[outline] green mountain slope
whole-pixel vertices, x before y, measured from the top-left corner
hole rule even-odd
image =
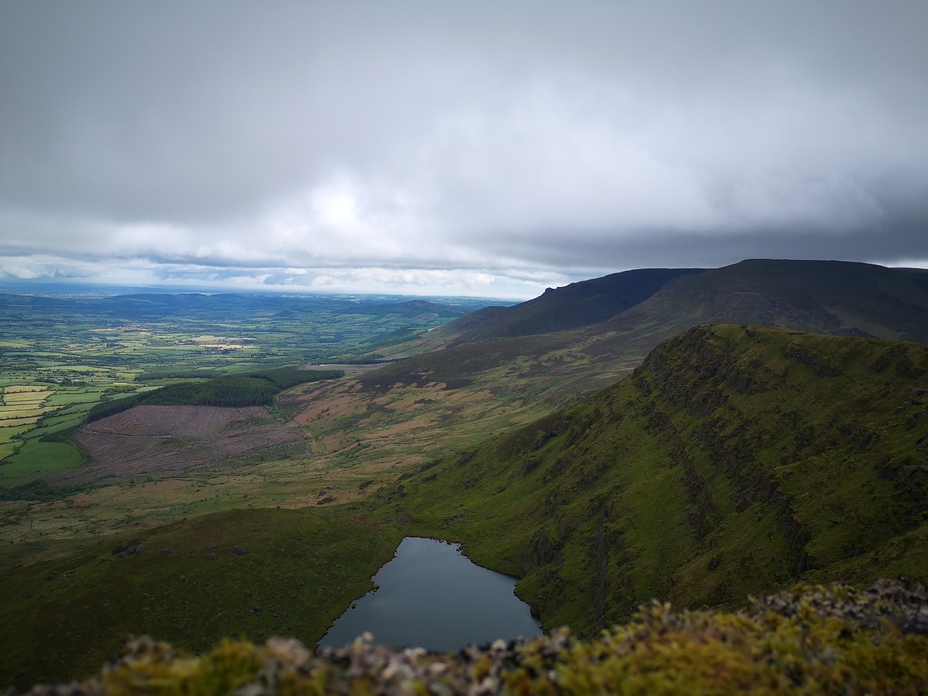
[[[7,571],[0,578],[0,691],[11,685],[26,690],[32,683],[70,680],[84,676],[117,653],[127,634],[147,634],[191,651],[204,651],[225,636],[247,636],[254,641],[276,635],[293,635],[310,644],[320,639],[349,603],[372,588],[370,578],[393,554],[402,537],[395,528],[369,528],[348,520],[292,510],[259,509],[227,511],[135,533],[133,537],[101,541],[91,549]]]
[[[567,624],[584,635],[627,616],[639,603],[657,597],[684,607],[724,605],[792,583],[796,578],[863,581],[899,573],[928,575],[928,346],[743,327],[695,328],[658,346],[629,378],[570,408],[469,451],[436,459],[381,491],[367,504],[369,513],[380,519],[408,521],[413,532],[464,541],[472,559],[522,577],[519,594],[539,609],[546,627]]]

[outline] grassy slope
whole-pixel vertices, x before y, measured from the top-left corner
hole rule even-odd
[[[341,469],[359,466],[379,467],[419,460],[444,450],[475,444],[491,434],[526,424],[550,411],[555,406],[576,401],[576,387],[572,378],[573,370],[579,370],[583,379],[589,374],[571,348],[549,351],[545,337],[529,337],[444,350],[371,372],[359,378],[287,393],[278,401],[314,441],[314,465]],[[596,386],[603,387],[634,367],[635,361],[606,367],[596,375]]]
[[[539,610],[546,627],[567,624],[585,635],[626,616],[638,603],[657,597],[688,607],[723,605],[782,586],[804,575],[814,579],[845,578],[860,582],[893,573],[928,574],[928,526],[925,515],[928,468],[924,443],[928,433],[924,389],[928,388],[928,346],[740,327],[697,328],[656,348],[632,377],[573,407],[491,441],[472,452],[444,457],[375,496],[367,508],[376,518],[410,521],[410,531],[464,541],[474,560],[523,577],[517,591]]]
[[[371,589],[370,577],[391,557],[402,536],[393,528],[366,527],[344,519],[296,511],[265,509],[218,513],[108,541],[73,555],[13,570],[0,577],[0,645],[0,688],[12,683],[24,688],[38,681],[58,681],[85,675],[117,651],[125,634],[148,634],[193,651],[204,650],[224,636],[243,635],[255,640],[276,635],[294,635],[309,643],[317,641],[351,601]],[[112,554],[116,547],[128,541],[140,542],[145,551],[122,557]],[[247,551],[247,555],[233,554],[234,546]]]

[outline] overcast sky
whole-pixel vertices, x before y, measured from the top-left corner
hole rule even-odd
[[[928,267],[928,3],[924,0],[612,1],[475,0],[266,2],[4,0],[0,5],[0,278],[67,279],[115,283],[220,285],[230,288],[286,286],[315,291],[530,297],[553,285],[635,267],[721,266],[746,258],[830,258]]]

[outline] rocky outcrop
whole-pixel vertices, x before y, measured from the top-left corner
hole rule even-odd
[[[641,608],[629,623],[614,627],[592,641],[575,641],[565,629],[537,639],[469,646],[453,654],[430,653],[421,649],[395,650],[372,644],[366,636],[343,648],[326,648],[315,654],[295,639],[273,638],[263,647],[227,640],[209,653],[196,657],[183,656],[166,644],[144,638],[128,641],[121,657],[87,682],[32,688],[32,696],[65,696],[119,694],[234,694],[246,696],[281,694],[528,694],[541,693],[574,694],[613,693],[642,694],[739,693],[760,690],[768,694],[838,693],[928,693],[928,597],[924,584],[902,579],[883,580],[863,592],[844,585],[801,586],[756,602],[742,613],[693,612],[677,613],[659,602]]]

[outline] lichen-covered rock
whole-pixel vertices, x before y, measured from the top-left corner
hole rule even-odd
[[[34,687],[32,695],[162,695],[235,694],[242,696],[273,694],[613,694],[718,694],[750,692],[764,694],[928,694],[928,592],[920,581],[884,580],[864,591],[845,585],[803,586],[753,602],[748,610],[732,613],[706,611],[674,613],[665,603],[642,607],[629,623],[612,628],[593,641],[575,641],[565,629],[537,639],[470,646],[454,654],[431,653],[421,649],[392,650],[363,638],[343,648],[325,648],[315,654],[295,639],[273,638],[263,647],[227,639],[207,655],[186,656],[146,637],[129,641],[120,659],[83,684]]]

